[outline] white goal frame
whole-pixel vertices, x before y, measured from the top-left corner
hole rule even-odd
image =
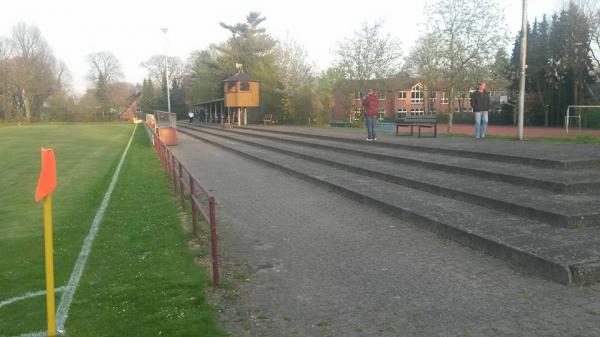
[[[566,112],[565,119],[565,130],[567,135],[569,133],[569,129],[570,119],[573,118],[577,119],[577,125],[579,130],[581,130],[581,119],[582,117],[580,112],[577,113],[577,115],[570,115],[570,109],[573,108],[600,108],[600,105],[569,105]]]

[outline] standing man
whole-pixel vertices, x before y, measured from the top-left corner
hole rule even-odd
[[[368,134],[367,141],[372,141],[376,140],[376,136],[374,126],[375,128],[375,117],[378,111],[378,102],[379,100],[377,95],[373,89],[369,89],[368,94],[363,98],[362,103],[364,110],[367,130]]]
[[[488,118],[488,112],[491,106],[489,93],[486,90],[486,84],[483,80],[478,83],[478,89],[472,94],[470,103],[475,115],[475,135],[476,139],[485,138],[487,128]]]

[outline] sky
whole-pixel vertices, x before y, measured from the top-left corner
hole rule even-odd
[[[223,1],[181,0],[158,1],[108,0],[97,1],[81,0],[20,0],[16,1],[3,1],[0,12],[0,36],[8,37],[14,24],[21,22],[38,26],[57,58],[65,61],[72,74],[74,91],[81,95],[90,84],[86,78],[89,67],[86,62],[86,55],[93,52],[110,51],[119,59],[127,82],[140,83],[147,73],[139,64],[153,55],[167,53],[185,61],[193,51],[206,48],[212,43],[224,41],[228,36],[227,32],[219,26],[219,22],[232,23],[242,22],[249,11],[259,11],[268,19],[262,24],[273,37],[282,39],[293,38],[306,49],[310,61],[320,70],[324,69],[335,60],[334,51],[338,42],[352,35],[361,22],[382,20],[386,31],[401,42],[403,54],[407,55],[416,39],[424,29],[423,0],[380,0],[372,3],[367,1],[309,0],[298,1],[276,0],[227,0]],[[522,0],[502,0],[500,5],[504,7],[507,26],[512,36],[520,29]],[[528,15],[530,19],[562,9],[564,0],[528,0]],[[164,27],[169,28],[166,35],[160,29]]]

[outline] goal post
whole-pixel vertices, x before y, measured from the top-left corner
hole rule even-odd
[[[575,119],[577,123],[577,127],[580,131],[581,127],[581,123],[582,115],[580,111],[579,112],[578,110],[576,114],[571,114],[571,109],[590,108],[600,108],[600,105],[569,105],[566,112],[565,119],[565,124],[564,122],[566,134],[570,133],[569,132],[570,123],[571,119]]]

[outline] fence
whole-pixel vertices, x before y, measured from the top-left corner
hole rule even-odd
[[[168,147],[162,142],[154,130],[149,128],[151,132],[154,147],[161,161],[162,166],[168,174],[173,186],[174,193],[179,195],[181,208],[185,210],[185,204],[186,194],[190,197],[192,220],[192,235],[197,236],[198,214],[199,212],[209,225],[211,246],[212,269],[213,285],[215,286],[219,284],[219,267],[217,249],[216,214],[216,204],[214,195],[210,192],[206,190],[184,165],[179,162]],[[202,207],[203,203],[198,199],[200,193],[208,202],[208,210]]]

